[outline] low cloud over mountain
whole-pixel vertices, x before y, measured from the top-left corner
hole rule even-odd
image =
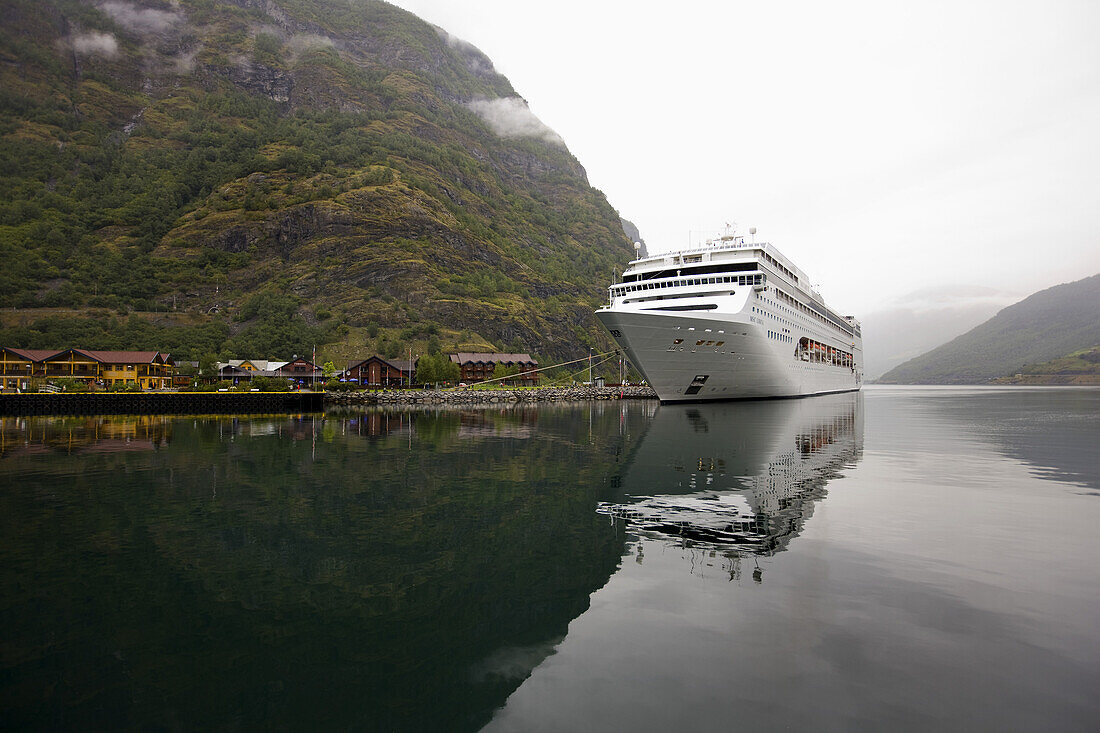
[[[467,106],[481,117],[493,130],[499,136],[505,138],[517,138],[528,137],[540,139],[565,148],[564,140],[555,132],[533,114],[524,100],[519,97],[502,98],[470,101]]]

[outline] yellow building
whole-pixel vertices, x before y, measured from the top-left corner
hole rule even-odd
[[[56,350],[35,350],[0,347],[0,389],[7,391],[24,391],[28,389],[33,378],[41,376],[41,364],[43,360],[58,353]]]
[[[132,382],[144,389],[163,389],[172,387],[174,363],[169,355],[155,351],[106,351],[79,349],[54,350],[50,351],[2,348],[0,354],[0,387],[23,390],[29,386],[30,380],[74,379],[107,387],[117,384]]]
[[[99,373],[98,379],[107,387],[118,383],[135,382],[143,389],[166,389],[173,386],[174,364],[169,355],[154,351],[105,351],[71,350],[87,356],[98,363]]]

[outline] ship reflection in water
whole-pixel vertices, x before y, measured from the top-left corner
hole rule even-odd
[[[769,555],[783,550],[811,515],[816,502],[825,496],[827,483],[862,458],[863,426],[861,392],[791,400],[662,405],[619,478],[626,501],[599,504],[598,510],[645,536],[724,550],[728,556]]]

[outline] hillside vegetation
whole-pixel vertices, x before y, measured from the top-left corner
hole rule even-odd
[[[603,301],[613,270],[633,254],[618,216],[555,134],[543,126],[481,52],[399,9],[376,0],[211,0],[83,2],[79,0],[7,0],[0,11],[0,270],[1,342],[28,347],[169,348],[192,358],[208,350],[273,357],[306,352],[316,342],[332,357],[368,349],[395,354],[425,348],[433,337],[445,347],[486,348],[514,346],[552,356],[571,356],[603,343],[591,310]]]
[[[1100,344],[1091,348],[1078,351],[1061,358],[1038,364],[1028,366],[1024,370],[1024,375],[1100,375]]]
[[[1100,385],[1100,345],[1088,349],[1084,349],[1054,360],[1028,366],[1021,372],[1009,377],[1003,377],[993,381],[999,384],[1054,385]]]
[[[1082,280],[1046,289],[998,312],[993,318],[949,342],[901,365],[883,375],[879,383],[948,384],[984,383],[999,377],[1009,377],[1032,368],[1049,369],[1044,363],[1100,345],[1100,274]]]

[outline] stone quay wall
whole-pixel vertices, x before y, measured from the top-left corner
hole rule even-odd
[[[325,392],[325,406],[368,405],[449,404],[455,405],[504,403],[509,404],[551,402],[570,402],[600,400],[635,399],[656,399],[657,395],[651,387],[629,386],[625,387],[554,387],[531,389],[498,390],[464,389],[438,390],[370,390],[346,392]]]

